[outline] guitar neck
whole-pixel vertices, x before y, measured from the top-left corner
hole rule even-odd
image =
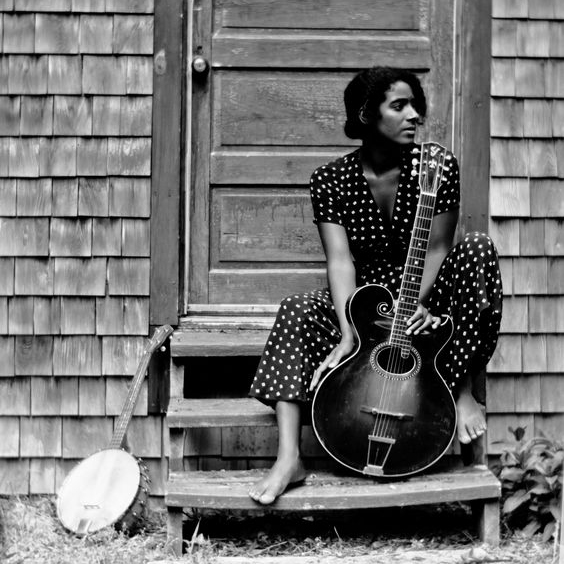
[[[411,340],[405,333],[407,326],[407,321],[416,311],[418,306],[426,255],[433,217],[434,207],[436,197],[434,194],[420,193],[415,219],[398,299],[391,333],[390,342],[397,345],[409,345]]]

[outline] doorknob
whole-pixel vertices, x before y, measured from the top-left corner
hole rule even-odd
[[[209,63],[204,57],[200,56],[196,56],[192,62],[192,68],[195,73],[202,75],[207,73],[209,69]]]

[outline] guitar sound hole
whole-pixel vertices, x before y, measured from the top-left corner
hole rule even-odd
[[[373,350],[370,356],[370,361],[372,368],[382,376],[392,379],[407,379],[420,370],[421,363],[421,359],[416,350],[412,348],[409,355],[403,359],[401,352],[401,348],[399,347],[382,343]]]

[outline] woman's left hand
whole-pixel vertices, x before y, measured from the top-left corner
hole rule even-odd
[[[441,318],[433,316],[423,304],[419,304],[415,313],[407,322],[408,328],[406,331],[407,336],[413,333],[415,336],[422,331],[429,328],[433,330],[440,326]]]

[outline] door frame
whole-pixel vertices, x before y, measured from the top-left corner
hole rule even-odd
[[[188,289],[184,282],[188,276],[190,233],[188,222],[190,206],[191,121],[185,118],[191,114],[191,54],[185,46],[192,44],[193,13],[203,3],[211,0],[156,0],[154,19],[153,128],[152,135],[150,325],[168,324],[177,325],[181,314],[188,310]],[[453,148],[459,159],[461,171],[461,198],[460,231],[478,230],[487,231],[488,224],[490,129],[491,0],[455,0],[453,115]]]

